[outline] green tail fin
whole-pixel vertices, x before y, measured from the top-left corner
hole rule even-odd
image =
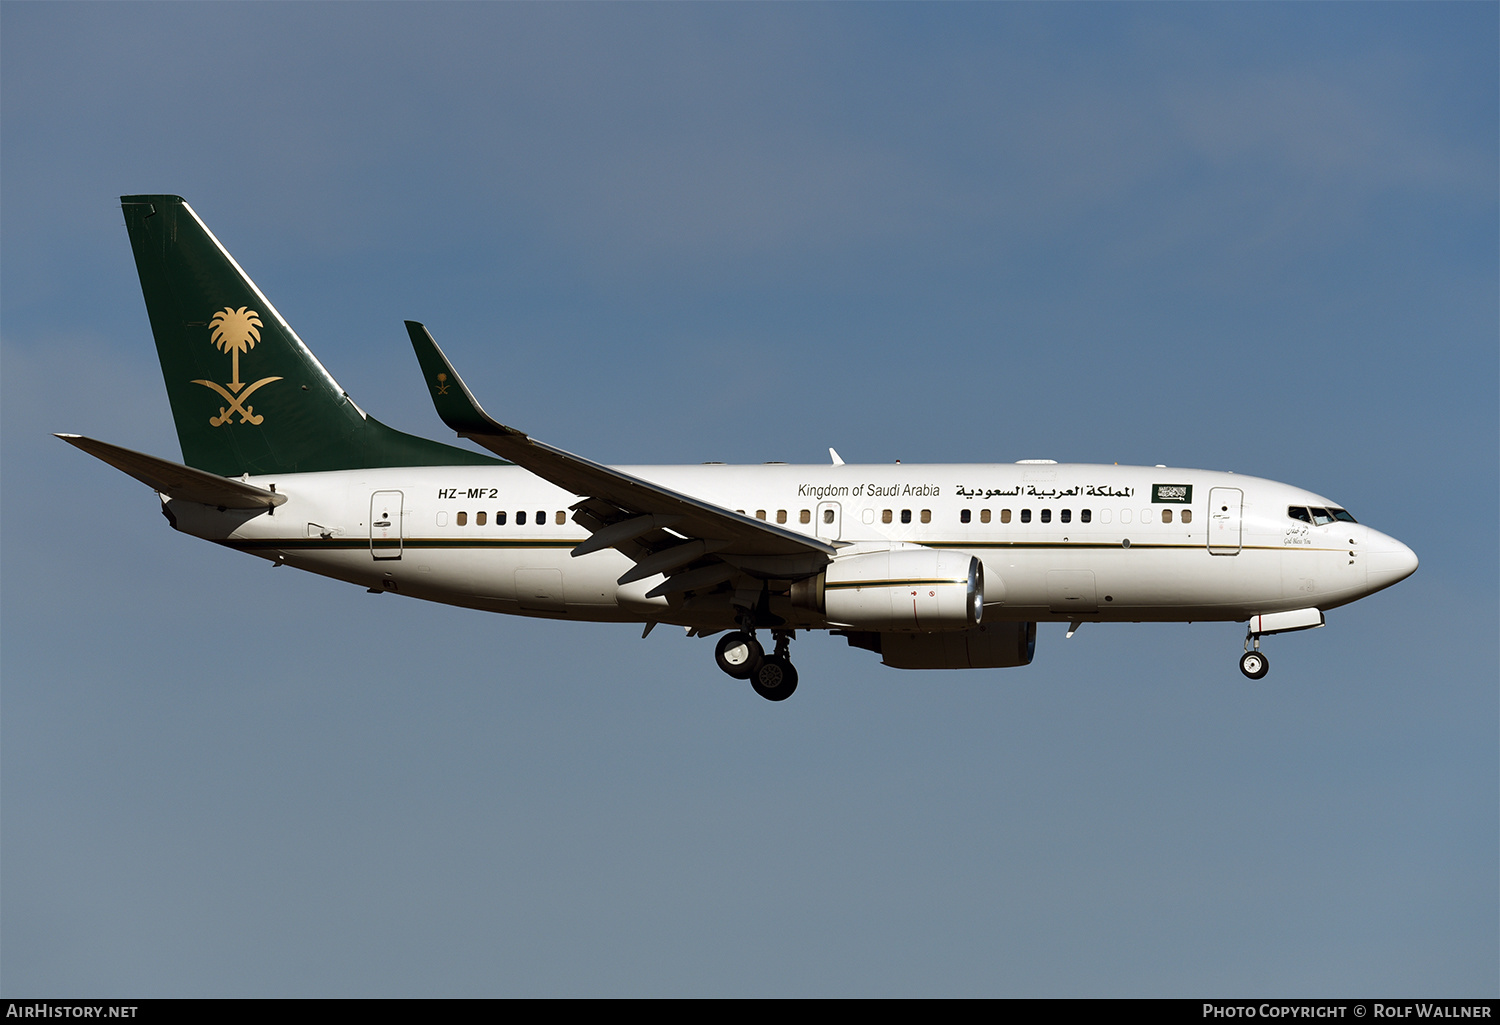
[[[182,198],[174,196],[124,196],[121,200],[185,464],[225,476],[402,466],[496,463],[492,457],[405,434],[374,420],[358,408]]]

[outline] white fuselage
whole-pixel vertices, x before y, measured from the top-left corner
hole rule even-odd
[[[1334,507],[1317,494],[1268,480],[1214,471],[1084,464],[733,465],[622,467],[636,477],[837,544],[841,555],[908,546],[957,550],[984,563],[984,620],[1242,621],[1253,615],[1343,605],[1403,579],[1417,566],[1410,548],[1366,526],[1343,520],[1318,525],[1291,518],[1288,507]],[[515,466],[393,468],[269,476],[249,479],[288,497],[275,511],[219,510],[189,502],[167,502],[177,529],[286,564],[375,589],[494,612],[596,621],[667,622],[716,630],[734,626],[729,603],[644,597],[663,577],[616,584],[634,563],[613,548],[574,558],[569,551],[589,536],[568,511],[579,498]],[[811,611],[781,607],[794,626],[815,629],[832,625]]]

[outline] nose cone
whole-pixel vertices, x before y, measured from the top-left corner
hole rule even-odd
[[[1388,587],[1410,576],[1418,567],[1418,558],[1410,548],[1391,537],[1371,531],[1367,549],[1368,583],[1371,591]]]

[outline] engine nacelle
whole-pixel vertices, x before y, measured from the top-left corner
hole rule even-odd
[[[964,631],[979,625],[983,609],[983,566],[979,559],[962,553],[935,549],[917,548],[852,555],[836,559],[819,575],[795,584],[792,595],[794,605],[822,613],[831,625],[852,628],[859,631],[904,632]]]
[[[879,636],[879,649],[885,665],[901,669],[931,669],[998,668],[1024,666],[1031,662],[1035,650],[1036,626],[1035,622],[1000,622],[981,625],[967,631],[929,634],[883,633]]]

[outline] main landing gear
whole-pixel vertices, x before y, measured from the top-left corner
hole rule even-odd
[[[1245,651],[1240,660],[1240,670],[1248,678],[1252,680],[1260,680],[1267,675],[1269,668],[1269,661],[1266,655],[1260,651],[1260,634],[1251,633],[1247,631],[1245,642]]]
[[[763,648],[751,632],[735,631],[727,634],[716,644],[715,659],[719,669],[734,679],[749,679],[752,674],[764,657]]]
[[[752,631],[739,630],[728,633],[717,642],[714,659],[721,670],[734,679],[749,680],[754,691],[767,700],[780,701],[790,696],[797,688],[798,674],[788,655],[792,631],[773,631],[775,649],[773,654],[767,655]]]

